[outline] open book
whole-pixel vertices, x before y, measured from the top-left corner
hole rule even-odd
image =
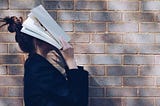
[[[31,13],[29,13],[28,17],[24,22],[22,25],[23,27],[21,31],[22,32],[39,39],[44,41],[58,48],[59,49],[63,48],[62,47],[60,40],[61,36],[66,42],[70,41],[70,38],[56,22],[49,14],[44,8],[42,5],[36,7],[31,10]]]

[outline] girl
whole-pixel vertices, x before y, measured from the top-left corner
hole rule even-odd
[[[24,75],[24,98],[25,106],[87,106],[88,102],[88,72],[84,71],[83,67],[77,66],[74,57],[74,51],[71,45],[62,39],[61,42],[63,46],[62,50],[59,50],[55,47],[43,41],[26,34],[21,32],[23,20],[20,16],[20,18],[18,18],[14,16],[12,17],[7,17],[3,19],[1,19],[1,21],[6,23],[1,26],[1,27],[8,24],[8,31],[11,32],[15,32],[15,39],[22,51],[29,54],[27,60],[25,61],[24,68],[25,72]],[[57,63],[65,69],[65,73],[66,75],[61,74],[61,72],[46,59],[48,53],[53,50],[57,53],[56,54],[60,61],[57,61],[54,59]]]

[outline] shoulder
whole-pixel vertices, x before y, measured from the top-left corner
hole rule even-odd
[[[26,68],[33,69],[31,68],[45,67],[51,67],[52,65],[49,61],[40,55],[36,54],[31,54],[33,55],[29,55],[29,56],[25,62],[24,67]]]
[[[49,65],[49,63],[45,58],[38,54],[31,54],[33,55],[29,55],[25,63],[25,65],[34,65],[44,63],[48,63]]]
[[[56,70],[52,65],[52,64],[48,62],[50,61],[48,61],[43,57],[37,54],[32,54],[34,55],[30,55],[26,61],[24,65],[25,72],[25,76],[26,74],[31,76],[36,75],[51,74],[51,70],[53,72],[55,70]]]
[[[24,65],[25,73],[26,74],[30,74],[34,75],[32,74],[39,75],[45,75],[49,74],[47,75],[53,74],[51,75],[56,74],[54,75],[60,74],[60,73],[57,68],[56,68],[46,59],[40,55],[36,54],[32,54],[34,55],[30,55],[26,61]]]

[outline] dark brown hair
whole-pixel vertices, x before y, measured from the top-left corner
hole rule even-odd
[[[0,20],[1,22],[5,22],[4,24],[0,26],[0,28],[6,25],[8,25],[8,31],[12,33],[15,32],[15,38],[16,42],[20,45],[19,46],[23,52],[27,53],[31,53],[35,51],[35,45],[34,47],[33,37],[21,32],[23,20],[22,17],[17,18],[16,16],[11,16],[13,17],[9,17],[1,18]]]

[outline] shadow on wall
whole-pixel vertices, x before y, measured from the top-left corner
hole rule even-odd
[[[112,4],[113,7],[110,7],[110,12],[102,12],[98,11],[90,12],[90,18],[84,17],[77,15],[77,11],[71,13],[64,13],[65,17],[60,16],[59,18],[63,20],[70,20],[74,21],[75,29],[75,33],[89,33],[90,38],[88,42],[83,42],[84,45],[80,44],[81,42],[76,41],[75,43],[77,43],[75,49],[77,50],[76,54],[80,53],[85,55],[89,55],[89,59],[94,60],[94,55],[98,55],[103,56],[107,60],[100,60],[96,62],[86,63],[91,61],[86,60],[84,64],[86,69],[90,72],[90,106],[123,106],[121,105],[130,106],[150,106],[154,105],[153,99],[148,99],[147,97],[158,96],[155,94],[150,94],[146,91],[148,88],[152,87],[153,89],[156,88],[154,81],[156,77],[148,77],[151,75],[156,76],[157,73],[159,76],[158,67],[153,65],[157,63],[155,63],[155,58],[158,53],[159,55],[159,41],[155,46],[155,34],[151,34],[155,32],[159,26],[155,23],[151,24],[145,24],[149,22],[153,22],[155,13],[148,13],[138,12],[140,7],[136,10],[138,2],[133,2],[134,5],[131,8],[132,13],[125,12],[130,6],[132,2],[123,2],[122,4],[116,1],[114,2],[111,1],[108,5]],[[84,5],[80,8],[80,2],[78,2],[78,10],[97,10],[104,6],[95,3],[95,2],[91,4],[88,2],[83,1]],[[115,56],[117,58],[121,57],[119,62],[114,64]],[[97,46],[100,42],[103,47]],[[107,56],[111,56],[109,61]],[[75,38],[79,39],[81,36]],[[104,22],[107,24],[105,27]],[[97,8],[91,8],[93,7],[99,7]],[[90,46],[94,44],[94,47]],[[78,49],[82,49],[79,52]],[[93,66],[87,66],[91,64]],[[87,23],[90,19],[92,20]],[[92,24],[96,22],[97,24]],[[94,4],[94,6],[90,5]],[[71,18],[74,16],[75,18]],[[140,27],[140,31],[138,27]],[[156,71],[155,67],[157,67]],[[149,89],[149,93],[151,90]]]
[[[121,106],[121,99],[120,97],[116,98],[110,98],[109,95],[108,97],[106,93],[107,87],[105,86],[114,86],[115,82],[118,83],[116,82],[117,78],[105,77],[99,77],[91,76],[90,78],[90,82],[89,97],[90,97],[89,102],[90,103],[89,106]],[[97,71],[99,71],[98,69]]]

